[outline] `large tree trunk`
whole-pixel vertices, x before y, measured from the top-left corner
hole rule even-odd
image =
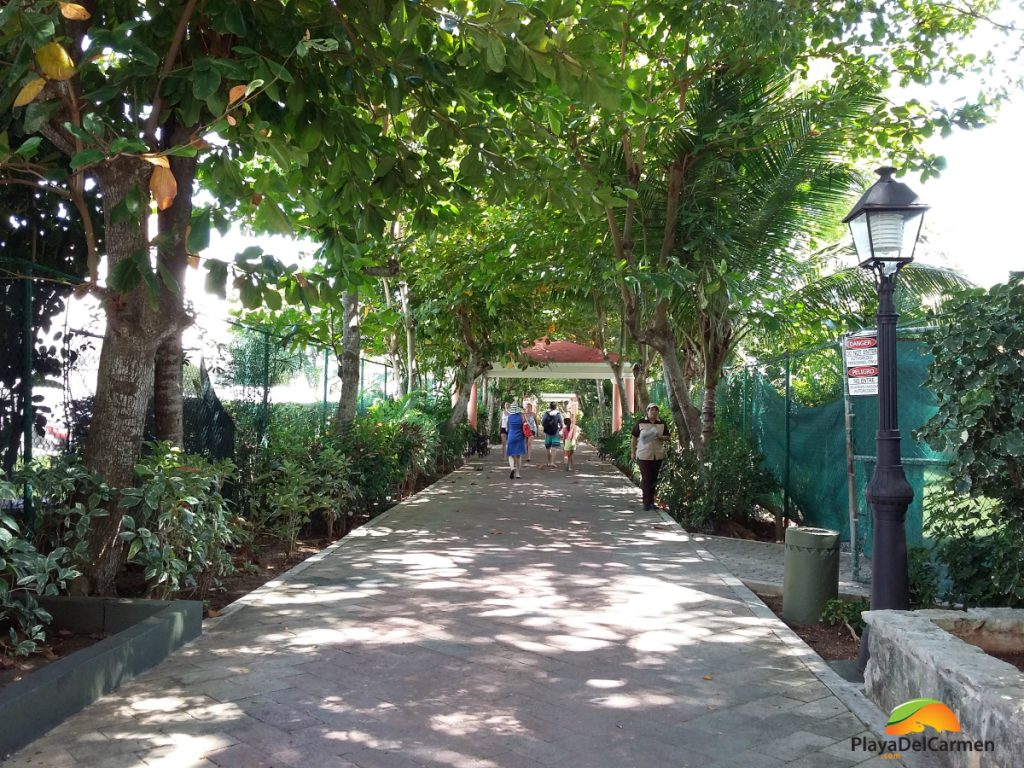
[[[189,322],[184,309],[184,282],[187,265],[187,236],[193,208],[191,193],[197,164],[196,157],[170,157],[169,162],[177,183],[178,192],[171,206],[158,214],[159,246],[157,259],[178,286],[169,286],[161,280],[160,307],[167,317],[181,318],[175,325],[175,331],[165,338],[156,351],[154,382],[154,426],[157,439],[166,440],[182,448],[184,443],[183,404],[183,368],[184,360],[182,333]],[[189,133],[179,129],[170,136],[170,145],[185,144],[190,138]]]
[[[411,309],[411,304],[409,300],[409,285],[403,281],[400,285],[400,299],[405,331],[406,360],[405,364],[406,378],[404,389],[407,395],[414,391],[416,374],[415,365],[415,324]]]
[[[453,429],[466,418],[473,382],[488,369],[489,365],[481,361],[477,354],[471,351],[464,369],[457,379],[457,397],[446,425],[447,430]]]
[[[175,327],[175,319],[164,315],[158,303],[153,301],[144,282],[128,293],[107,295],[105,302],[107,325],[100,358],[92,420],[83,453],[84,465],[99,472],[104,481],[115,488],[130,486],[134,480],[133,469],[139,458],[149,397],[152,391],[155,349]],[[112,211],[132,189],[147,199],[147,183],[152,166],[123,156],[106,164],[98,174],[105,214],[105,241],[110,271],[139,252],[148,253],[146,216],[112,221]],[[122,563],[122,549],[118,535],[124,510],[113,503],[107,516],[94,519],[90,533],[87,561],[82,569],[92,592],[104,595],[112,594],[114,581]]]
[[[358,289],[351,288],[342,294],[343,316],[343,331],[341,353],[339,360],[339,376],[341,384],[341,392],[334,422],[335,430],[351,423],[356,417],[359,392],[359,372],[361,349],[360,323]]]
[[[668,346],[662,353],[662,362],[665,372],[665,378],[671,392],[670,405],[680,445],[684,450],[696,450],[699,456],[703,454],[700,438],[700,423],[698,410],[694,407],[690,394],[691,382],[684,363],[679,360],[679,354],[674,346]]]
[[[649,371],[651,363],[651,349],[646,345],[637,345],[638,348],[639,360],[633,364],[632,368],[634,377],[636,398],[641,405],[642,408],[652,401],[647,383]]]

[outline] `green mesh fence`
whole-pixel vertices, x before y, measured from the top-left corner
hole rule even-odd
[[[751,435],[763,453],[766,466],[775,474],[784,490],[786,515],[808,525],[840,531],[843,541],[850,542],[854,552],[870,558],[872,529],[870,509],[865,498],[865,490],[874,468],[877,419],[877,397],[846,394],[840,345],[827,348],[793,353],[784,357],[731,370],[719,390],[719,412],[721,420]],[[913,432],[930,418],[936,408],[933,394],[923,385],[931,359],[928,343],[910,331],[901,333],[897,346],[898,370],[898,401],[904,469],[915,494],[907,516],[908,545],[922,544],[923,502],[929,483],[945,470],[946,458],[913,438]],[[851,516],[851,480],[854,510]],[[851,537],[851,517],[856,531]],[[850,428],[847,435],[847,412]]]

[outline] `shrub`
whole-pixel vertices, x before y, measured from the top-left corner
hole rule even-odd
[[[951,481],[929,492],[925,504],[925,532],[934,539],[933,556],[945,572],[947,584],[945,596],[947,600],[969,607],[984,606],[998,606],[1015,607],[1024,606],[1024,582],[1021,578],[1020,556],[1024,548],[1024,521],[1019,514],[1008,514],[1001,504],[991,499],[973,497],[957,492]]]
[[[936,395],[938,411],[918,433],[936,450],[951,453],[950,471],[958,491],[999,500],[1007,511],[1024,517],[1024,273],[1019,273],[1007,284],[993,286],[988,292],[978,289],[962,292],[943,307],[943,312],[957,321],[944,324],[936,333],[932,350],[934,357],[926,384]]]
[[[910,601],[911,609],[933,608],[939,601],[939,572],[930,549],[926,547],[913,547],[908,550],[908,570]]]
[[[142,566],[147,583],[147,595],[164,598],[185,588],[195,589],[201,597],[219,577],[234,571],[229,550],[245,540],[245,524],[230,511],[220,489],[235,469],[230,461],[211,462],[199,456],[186,454],[166,442],[148,443],[149,453],[134,467],[140,486],[123,490],[121,505],[130,511],[124,516],[121,537],[128,545],[128,561]]]
[[[822,623],[831,626],[846,625],[858,636],[862,635],[865,623],[860,613],[869,609],[868,601],[862,599],[855,601],[850,601],[839,598],[832,598],[826,602],[822,609],[821,618]]]
[[[771,473],[762,466],[762,457],[750,439],[723,425],[719,425],[702,461],[691,451],[682,451],[672,444],[659,478],[659,498],[668,503],[671,513],[684,526],[693,530],[710,531],[718,524],[727,521],[748,522],[753,518],[756,506],[765,504],[778,493],[779,487]]]
[[[66,565],[66,549],[57,548],[44,556],[22,532],[17,520],[0,510],[0,654],[17,656],[27,655],[36,651],[39,643],[45,640],[45,627],[51,620],[50,614],[39,606],[37,597],[55,595],[66,589],[69,581],[80,574]],[[18,488],[10,483],[0,479],[0,502],[19,498]]]

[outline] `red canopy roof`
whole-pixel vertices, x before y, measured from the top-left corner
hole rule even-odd
[[[605,361],[601,350],[564,340],[549,341],[541,339],[534,342],[533,348],[523,350],[522,354],[535,362],[546,363],[600,363]],[[614,361],[618,359],[618,355],[610,354],[610,358]]]

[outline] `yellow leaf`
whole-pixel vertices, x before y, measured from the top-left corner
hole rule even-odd
[[[36,61],[41,71],[48,79],[61,81],[70,79],[74,75],[75,65],[67,52],[58,42],[49,42],[36,51]]]
[[[247,85],[236,85],[230,89],[229,94],[228,104],[231,104],[245,97],[247,89]]]
[[[14,108],[26,105],[35,99],[47,82],[42,78],[36,78],[27,83],[18,93],[13,103]]]
[[[235,118],[231,115],[227,115],[226,120],[230,126],[236,126],[237,124],[237,119]]]
[[[187,256],[187,266],[190,268],[195,270],[199,268],[200,262],[200,257],[196,254],[189,253]]]
[[[80,4],[68,2],[61,2],[60,5],[61,14],[66,18],[70,20],[81,21],[88,20],[91,16],[90,12]]]
[[[141,156],[151,164],[158,167],[169,169],[169,162],[166,156],[151,153],[147,153]]]
[[[165,210],[172,204],[177,193],[177,185],[176,180],[172,172],[167,168],[160,166],[154,168],[150,181],[150,190],[157,204],[158,210]]]

